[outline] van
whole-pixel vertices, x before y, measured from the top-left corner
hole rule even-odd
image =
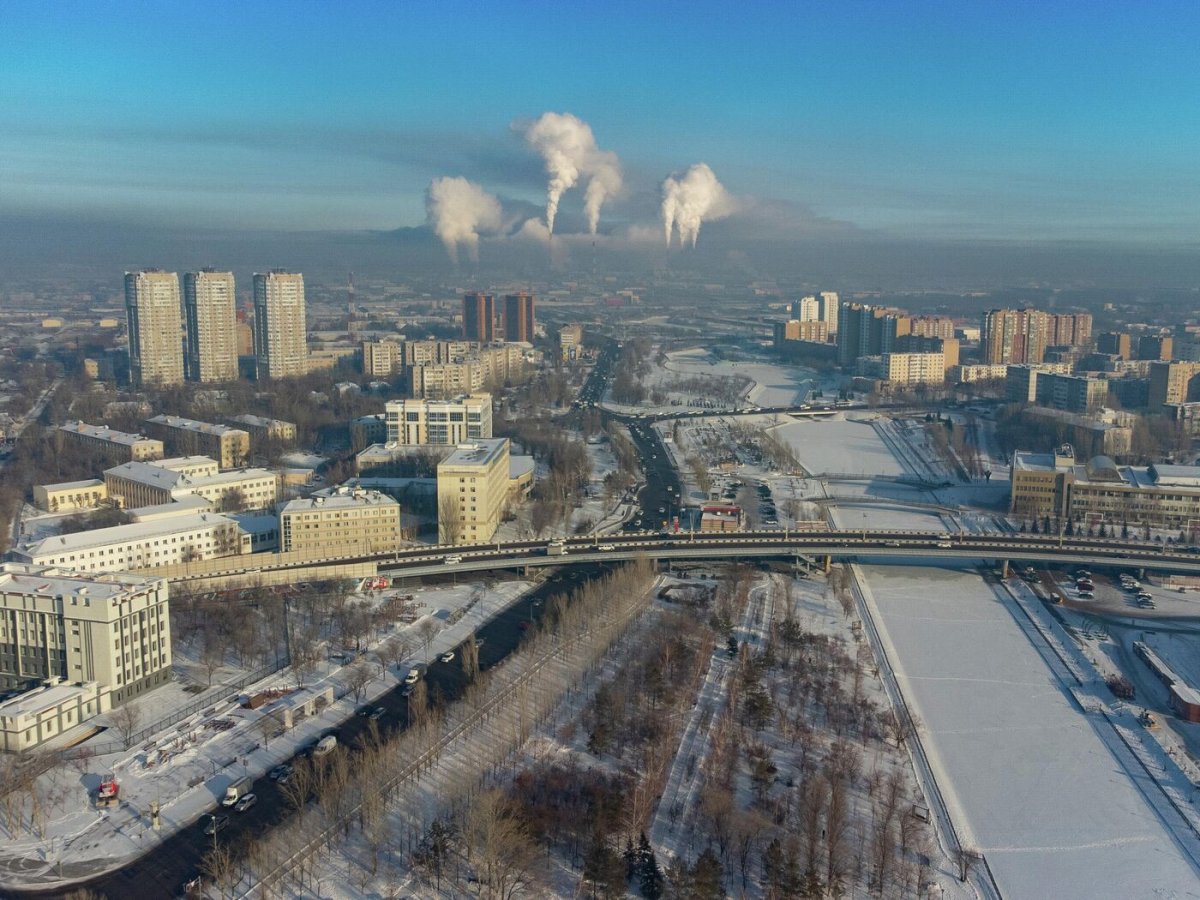
[[[420,668],[410,668],[403,682],[408,685],[414,685],[420,678]]]
[[[337,738],[333,735],[327,735],[320,739],[314,747],[312,752],[314,757],[324,756],[334,750],[337,745]]]
[[[546,549],[546,555],[550,556],[565,555],[567,552],[565,542],[561,540],[555,540],[548,543]]]
[[[238,779],[228,786],[220,805],[226,807],[233,807],[243,797],[249,793],[252,782],[249,777],[243,777]]]

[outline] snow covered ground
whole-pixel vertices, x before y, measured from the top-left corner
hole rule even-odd
[[[797,457],[808,471],[814,473],[836,473],[896,476],[908,474],[876,432],[868,418],[848,417],[810,420],[796,420],[779,425],[771,432],[791,446]]]
[[[1137,788],[1024,634],[1009,608],[973,570],[865,566],[863,588],[871,598],[903,691],[922,724],[922,733],[942,791],[964,840],[982,849],[1005,897],[1071,897],[1196,896],[1197,872]]]

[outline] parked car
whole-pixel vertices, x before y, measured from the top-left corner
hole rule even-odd
[[[387,712],[386,708],[381,706],[377,706],[370,710],[368,718],[373,721],[379,721]]]
[[[268,779],[278,782],[292,774],[293,768],[287,764],[281,764],[271,769],[268,773]]]
[[[212,815],[205,827],[204,832],[207,835],[214,835],[221,830],[228,824],[229,818],[227,815]]]
[[[455,652],[452,650],[441,654],[440,659],[444,663],[448,663],[452,661],[455,657]]]
[[[255,805],[258,799],[256,793],[248,793],[238,800],[234,807],[235,812],[241,813],[245,812]]]

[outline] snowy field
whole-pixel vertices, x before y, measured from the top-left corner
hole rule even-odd
[[[787,442],[806,469],[813,473],[825,473],[868,474],[898,476],[908,474],[868,421],[845,419],[820,419],[788,422],[772,429],[772,434]]]
[[[921,723],[927,750],[951,812],[965,839],[983,850],[1005,897],[1182,897],[1198,895],[1197,873],[1132,781],[1050,671],[1006,607],[975,572],[938,569],[864,566],[864,590],[871,595],[902,688]]]
[[[751,406],[788,406],[803,403],[815,386],[812,371],[797,366],[750,362],[719,361],[701,348],[668,353],[665,370],[672,375],[744,378],[754,382],[746,397]]]

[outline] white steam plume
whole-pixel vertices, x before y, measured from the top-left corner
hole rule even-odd
[[[442,177],[432,180],[427,192],[426,205],[428,222],[443,243],[452,261],[458,263],[458,245],[464,245],[472,262],[478,260],[479,232],[494,232],[502,226],[502,213],[499,201],[481,187],[462,177]]]
[[[681,246],[695,246],[702,222],[721,218],[732,212],[732,200],[707,164],[699,163],[691,166],[681,177],[671,176],[663,181],[661,212],[667,245],[671,243],[673,228],[678,228]]]
[[[585,197],[585,209],[590,233],[596,234],[600,210],[604,202],[622,188],[622,177],[618,159],[613,152],[598,150],[591,127],[572,114],[546,112],[525,131],[525,141],[543,157],[548,175],[546,217],[548,231],[552,234],[561,196],[583,177],[588,179]]]

